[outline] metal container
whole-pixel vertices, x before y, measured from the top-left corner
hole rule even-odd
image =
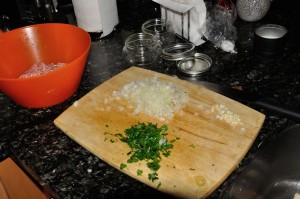
[[[273,55],[281,53],[284,47],[287,32],[288,32],[286,28],[282,26],[274,24],[266,24],[256,28],[254,38],[253,47],[256,52],[267,55]]]
[[[220,199],[275,199],[299,198],[300,194],[300,150],[299,139],[300,141],[300,124],[290,127],[278,135],[268,139],[268,142],[265,147],[258,151],[254,158],[243,170],[235,181],[227,186],[222,192]]]

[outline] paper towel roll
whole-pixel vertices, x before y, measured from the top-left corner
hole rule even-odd
[[[103,32],[101,36],[102,37],[103,37],[111,33],[116,25],[119,23],[116,1],[117,0],[72,0],[73,5],[76,18],[77,22],[77,25],[82,28],[88,32]]]

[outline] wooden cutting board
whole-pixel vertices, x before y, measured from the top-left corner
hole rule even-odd
[[[137,67],[131,67],[98,86],[67,109],[54,121],[55,125],[71,138],[104,161],[120,170],[120,164],[125,162],[127,167],[121,171],[142,182],[152,187],[175,196],[185,198],[205,198],[215,190],[228,176],[236,167],[249,149],[260,130],[264,120],[264,115],[242,104],[207,89],[173,77]],[[169,157],[162,156],[161,167],[158,171],[159,179],[153,182],[148,180],[149,170],[144,162],[135,163],[126,163],[129,156],[127,154],[130,150],[127,144],[118,140],[115,134],[124,132],[124,130],[140,122],[146,123],[151,122],[161,126],[163,122],[145,114],[133,115],[133,109],[128,107],[126,99],[110,100],[114,91],[120,91],[124,85],[133,81],[147,79],[155,76],[160,80],[173,82],[178,87],[187,92],[190,99],[181,113],[176,113],[172,120],[167,123],[168,129],[168,139],[181,138],[176,141]],[[223,105],[233,114],[239,117],[241,122],[234,126],[224,120],[219,119],[217,111],[212,111],[216,105]],[[142,175],[137,175],[137,169],[144,171]]]

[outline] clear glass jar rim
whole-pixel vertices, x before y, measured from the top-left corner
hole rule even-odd
[[[138,41],[148,40],[153,41],[151,46],[148,47],[152,48],[150,47],[156,47],[158,45],[158,41],[156,37],[152,34],[148,33],[136,33],[131,35],[125,40],[125,44],[126,48],[134,49],[134,46],[131,45],[133,42]]]
[[[168,20],[159,18],[154,18],[156,19],[151,19],[143,23],[142,27],[142,31],[145,32],[153,34],[159,34],[172,31],[172,26],[170,22]],[[156,25],[163,26],[167,27],[166,28],[164,31],[152,30],[148,28],[151,27],[152,27]]]

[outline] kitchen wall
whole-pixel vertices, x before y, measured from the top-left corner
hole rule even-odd
[[[123,27],[121,28],[124,28],[128,30],[135,30],[141,27],[142,23],[149,19],[154,18],[160,17],[160,8],[158,4],[153,2],[152,0],[117,0],[118,13],[119,17],[120,23]]]

